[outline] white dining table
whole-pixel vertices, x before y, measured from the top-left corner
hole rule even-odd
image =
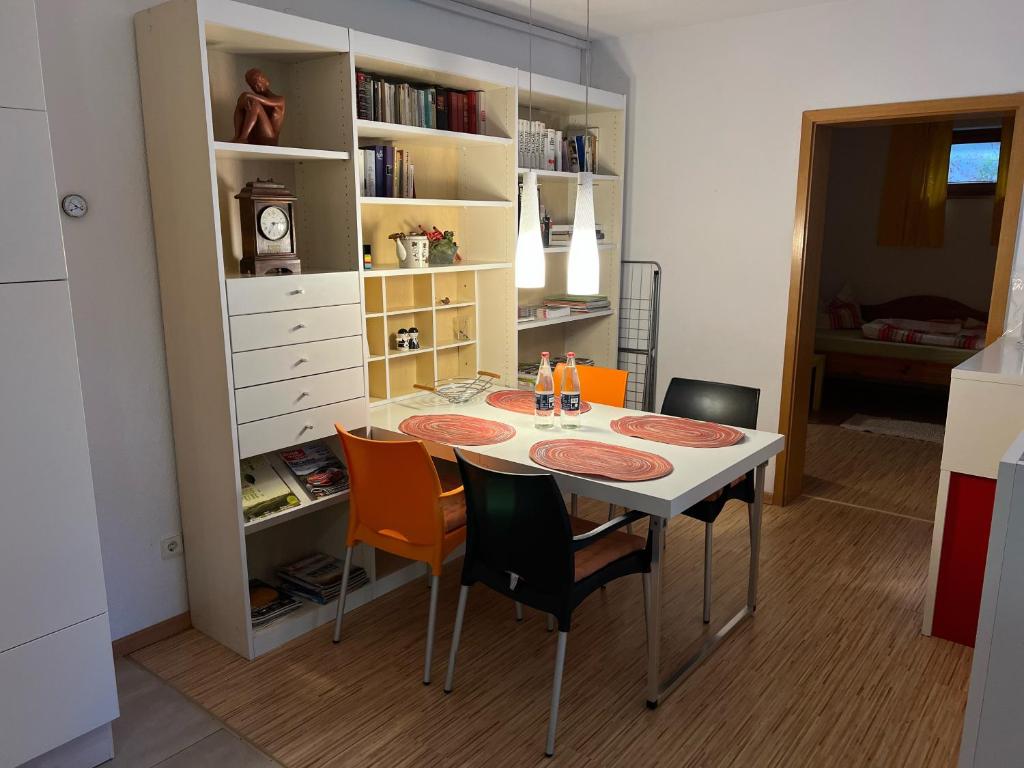
[[[609,422],[621,417],[643,412],[595,404],[580,419],[580,429],[561,430],[556,419],[554,428],[537,429],[533,416],[500,409],[487,404],[483,395],[463,404],[451,404],[434,393],[423,394],[371,408],[371,428],[374,439],[411,439],[398,428],[403,420],[413,415],[458,414],[478,417],[513,425],[516,435],[503,443],[461,448],[465,452],[489,458],[508,471],[551,473],[563,493],[581,495],[648,514],[652,541],[651,586],[648,623],[647,707],[654,708],[756,610],[764,480],[768,460],[783,450],[784,438],[781,434],[744,429],[744,439],[733,446],[718,448],[692,448],[647,441],[613,432]],[[665,675],[661,669],[661,616],[663,597],[662,571],[667,523],[701,500],[751,471],[755,472],[755,501],[749,506],[750,552],[747,604],[713,634],[703,638],[682,666]],[[539,441],[560,438],[592,440],[652,452],[670,461],[674,470],[665,477],[642,482],[622,482],[546,469],[530,460],[530,448]],[[425,441],[429,452],[438,458],[454,459],[453,446]]]

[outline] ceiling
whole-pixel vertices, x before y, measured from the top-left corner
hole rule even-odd
[[[591,0],[591,32],[593,37],[616,37],[651,29],[686,25],[826,3],[833,0]],[[587,0],[533,0],[534,23],[580,37],[585,37]],[[529,15],[529,0],[458,0],[465,4],[525,21]]]

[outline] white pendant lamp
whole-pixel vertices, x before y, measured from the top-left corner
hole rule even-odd
[[[573,229],[568,260],[567,292],[576,295],[590,295],[599,293],[600,269],[594,208],[593,174],[589,172],[580,172],[578,182]]]
[[[515,283],[517,288],[543,288],[545,284],[546,268],[540,221],[537,174],[532,169],[524,174],[522,182],[521,205],[517,245],[515,259]],[[530,119],[532,123],[532,103],[533,99],[532,80],[532,31],[533,21],[531,0],[530,9],[529,61],[530,73]]]
[[[593,188],[593,169],[587,166],[587,170],[579,173],[572,235],[568,260],[567,293],[578,295],[589,295],[598,293],[600,282],[600,263],[597,244]],[[589,33],[590,23],[590,0],[587,0],[587,79],[585,95],[584,148],[583,159],[585,163],[587,138],[589,130],[589,93],[592,50]]]

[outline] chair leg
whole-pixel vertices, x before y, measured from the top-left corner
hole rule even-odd
[[[555,739],[557,724],[558,714],[568,632],[560,631],[558,636],[552,692],[551,704],[545,753],[549,757],[554,756]]]
[[[578,516],[578,496],[574,492],[571,496],[571,510],[570,514],[574,517]]]
[[[523,621],[523,606],[521,602],[515,601],[514,605],[515,607],[515,617],[517,622]]]
[[[340,642],[345,603],[346,601],[349,576],[353,547],[348,546],[346,552],[343,569],[343,575],[338,602],[338,606],[333,638],[334,643]]]
[[[712,591],[713,535],[713,523],[706,523],[705,530],[704,580],[703,609],[703,622],[706,624],[710,623],[711,615]]]
[[[650,641],[651,603],[650,605],[651,586],[650,584],[651,576],[649,572],[641,574],[642,578],[643,602],[644,607],[645,629],[648,646]]]
[[[547,616],[547,631],[552,632],[555,628],[555,619],[553,615],[549,614]]]
[[[429,610],[423,683],[427,686],[431,680],[431,667],[433,652],[434,640],[439,589],[439,576],[433,575],[431,578],[431,585],[430,606]]]
[[[453,633],[448,667],[444,691],[446,694],[452,691],[456,659],[461,633],[469,590],[469,586],[463,585],[460,590],[459,600],[457,608],[455,623]]]

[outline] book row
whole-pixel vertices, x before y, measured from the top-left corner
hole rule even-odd
[[[356,152],[357,171],[360,184],[360,189],[362,197],[382,197],[415,198],[415,167],[411,160],[411,151],[384,145],[375,145],[361,148]]]
[[[435,85],[396,81],[368,71],[356,70],[357,118],[418,127],[486,135],[485,93],[481,91],[451,89]]]
[[[519,167],[538,170],[576,172],[597,172],[598,162],[597,154],[599,129],[593,128],[588,130],[568,128],[565,132],[547,127],[542,121],[532,121],[525,119],[518,119],[518,127]]]

